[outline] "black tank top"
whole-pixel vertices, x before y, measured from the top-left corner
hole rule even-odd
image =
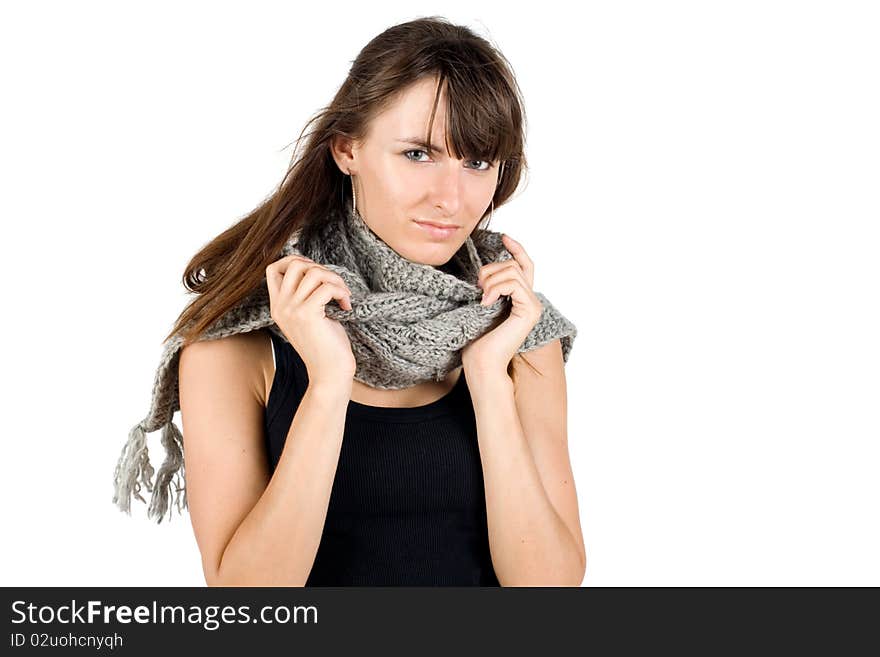
[[[463,370],[454,388],[439,400],[417,407],[376,407],[349,400],[341,449],[322,537],[306,586],[500,586],[490,558],[483,477],[473,407]],[[309,382],[306,366],[293,346],[270,331],[277,366],[264,415],[270,471],[274,473],[286,441],[287,433]]]

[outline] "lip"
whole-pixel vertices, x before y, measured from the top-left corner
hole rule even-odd
[[[456,233],[460,227],[452,224],[437,224],[430,222],[425,222],[417,220],[413,221],[431,237],[439,239],[447,239]]]

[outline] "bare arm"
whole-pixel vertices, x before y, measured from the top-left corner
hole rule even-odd
[[[322,534],[342,442],[346,409],[352,391],[341,384],[317,383],[308,387],[288,431],[286,444],[274,473],[270,477],[264,439],[261,377],[253,365],[266,336],[236,336],[185,346],[180,359],[180,402],[184,427],[187,495],[193,527],[201,552],[206,581],[209,586],[303,586],[311,571]]]
[[[543,375],[536,375],[523,366],[517,367],[517,384],[505,373],[486,372],[465,368],[474,405],[481,458],[483,463],[491,556],[499,581],[504,586],[578,586],[583,582],[586,560],[573,476],[568,454],[566,385],[561,347],[558,339],[529,353],[529,360]]]

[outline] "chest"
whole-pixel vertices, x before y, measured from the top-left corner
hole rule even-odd
[[[431,381],[404,389],[394,390],[385,390],[373,388],[355,379],[352,386],[351,400],[364,405],[383,407],[392,407],[411,408],[431,404],[448,394],[455,386],[461,374],[463,368],[459,367],[451,373],[442,381],[437,382]]]
[[[350,399],[359,404],[384,408],[411,408],[431,404],[447,395],[455,386],[462,374],[462,368],[460,367],[451,372],[443,381],[430,381],[407,388],[395,390],[387,390],[375,388],[353,379]],[[262,381],[262,404],[266,407],[275,377],[276,359],[272,342],[267,331],[265,338],[266,346],[262,351],[259,365]]]

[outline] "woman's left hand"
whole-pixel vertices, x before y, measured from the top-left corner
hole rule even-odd
[[[518,242],[504,234],[502,238],[503,244],[514,258],[500,262],[491,263],[480,268],[478,283],[483,289],[482,306],[489,306],[502,295],[509,296],[513,302],[510,315],[498,326],[465,346],[462,351],[462,362],[465,367],[476,367],[483,371],[494,371],[506,375],[508,365],[543,313],[543,305],[532,289],[534,278],[534,264]]]

